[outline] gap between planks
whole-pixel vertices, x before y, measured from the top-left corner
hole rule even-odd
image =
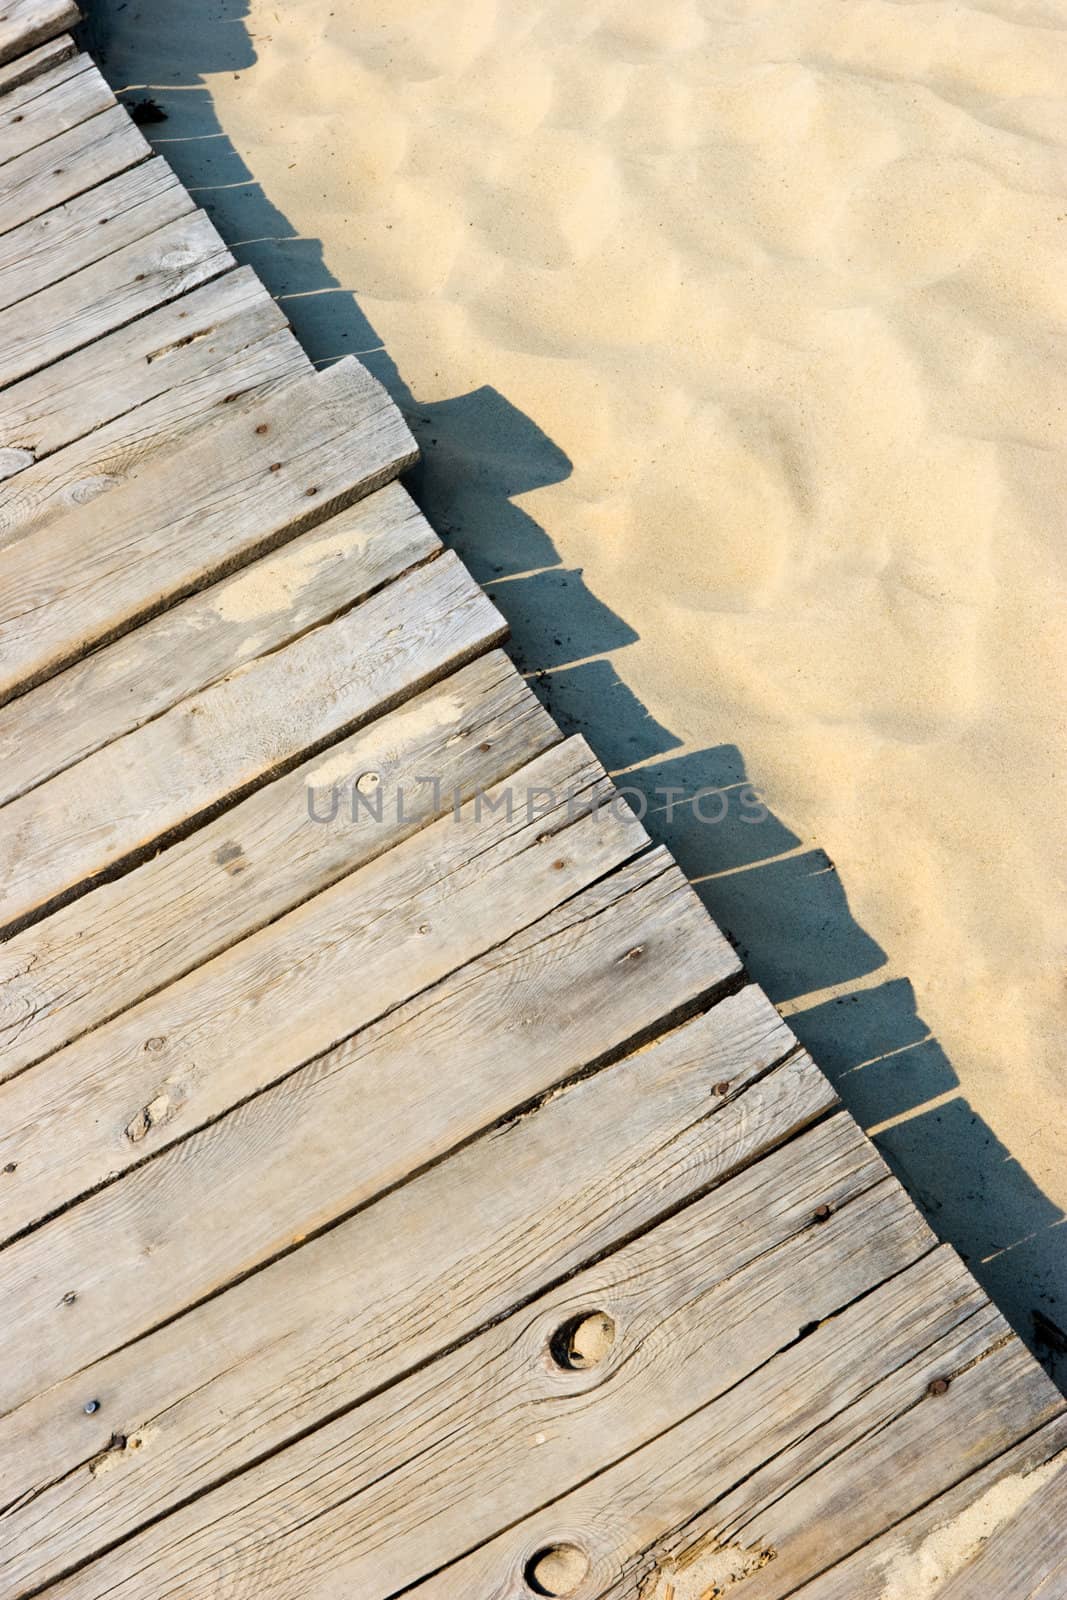
[[[706,1193],[831,1108],[833,1093],[763,996],[751,986],[633,1056],[558,1089],[324,1236],[174,1324],[51,1389],[0,1424],[2,1476],[30,1509],[7,1520],[9,1560],[61,1561],[60,1551],[85,1553],[88,1523],[98,1544],[284,1444],[383,1388]],[[108,1483],[80,1469],[87,1430],[77,1397],[88,1389],[108,1397],[98,1432],[137,1437],[137,1449],[108,1463]],[[840,1118],[819,1138],[848,1168],[859,1167],[873,1184],[885,1175],[879,1159],[850,1122]],[[842,1193],[825,1173],[819,1197]],[[476,1224],[484,1209],[495,1218],[490,1234]],[[724,1072],[734,1081],[725,1095],[715,1089]],[[602,1143],[588,1136],[597,1127],[613,1130]],[[279,1399],[248,1407],[248,1394]],[[463,1230],[451,1225],[456,1214],[472,1219]],[[201,1424],[207,1410],[216,1421],[208,1433]],[[42,1549],[41,1517],[52,1531]]]

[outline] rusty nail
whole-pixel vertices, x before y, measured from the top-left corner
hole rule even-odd
[[[932,1396],[939,1396],[945,1394],[948,1390],[950,1386],[950,1379],[943,1377],[939,1377],[934,1379],[928,1384],[927,1393]]]
[[[724,1080],[717,1082],[714,1086],[714,1093],[718,1095],[723,1096],[729,1092],[730,1084],[729,1080]]]
[[[828,1204],[821,1204],[815,1211],[813,1215],[813,1221],[817,1223],[822,1223],[829,1219],[832,1213],[831,1208]]]

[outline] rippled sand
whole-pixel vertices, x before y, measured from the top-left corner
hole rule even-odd
[[[732,785],[726,822],[704,827],[684,808],[656,822],[750,961],[913,1188],[1027,1335],[1033,1308],[1066,1327],[1064,1086],[1064,807],[1067,350],[1067,7],[1060,1],[694,0],[495,0],[252,0],[105,2],[95,24],[113,83],[146,83],[171,115],[160,144],[278,293],[317,358],[361,350],[412,415],[426,452],[419,496],[512,618],[518,654],[564,720],[583,729],[613,769],[637,766],[645,787]],[[755,785],[772,814],[760,827],[743,822],[742,782]]]

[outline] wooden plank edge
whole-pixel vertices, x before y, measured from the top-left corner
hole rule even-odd
[[[38,6],[39,17],[35,20],[16,19],[15,23],[0,30],[0,66],[9,64],[28,53],[36,54],[35,48],[48,43],[56,36],[75,26],[81,19],[81,12],[73,0],[41,0]],[[23,9],[19,0],[15,0],[15,9]]]
[[[71,34],[61,34],[25,54],[0,65],[0,95],[26,84],[42,73],[74,56],[77,52],[77,47]]]
[[[83,1526],[94,1505],[112,1535],[130,1536],[150,1514],[141,1497],[150,1478],[153,1514],[172,1508],[195,1484],[198,1494],[345,1409],[443,1355],[704,1196],[823,1118],[826,1143],[866,1176],[855,1191],[885,1178],[884,1162],[843,1113],[828,1119],[834,1093],[759,990],[751,985],[614,1066],[545,1096],[535,1109],[476,1138],[467,1148],[393,1191],[378,1221],[374,1206],[248,1285],[193,1313],[37,1397],[0,1424],[0,1460],[18,1505],[7,1523],[10,1550],[22,1510],[49,1497],[56,1515]],[[498,1270],[495,1241],[474,1232],[466,1254],[450,1241],[455,1200],[489,1198],[503,1227],[529,1214],[531,1230],[518,1277]],[[104,1487],[84,1468],[98,1453],[80,1423],[76,1396],[87,1390],[109,1396],[102,1430],[149,1444],[146,1451],[111,1457]],[[367,1351],[320,1382],[312,1377],[322,1328],[305,1310],[327,1283],[332,1295],[328,1317],[335,1342],[347,1311],[347,1341],[358,1350],[357,1324],[365,1325]],[[395,1316],[411,1328],[396,1295],[406,1296],[416,1325],[419,1306],[440,1306],[422,1317],[421,1340],[375,1344],[373,1306],[387,1293]],[[620,1129],[607,1153],[618,1204],[610,1208],[592,1203],[608,1181],[585,1131],[591,1122]],[[279,1314],[291,1324],[284,1337],[250,1337],[245,1358],[213,1332],[221,1316],[235,1329],[263,1329],[266,1305],[272,1329]],[[249,1386],[291,1396],[281,1416],[248,1416],[240,1407],[240,1392]],[[538,1160],[532,1166],[509,1157],[536,1124]],[[739,1081],[731,1095],[708,1094],[709,1085],[726,1069]],[[24,1448],[37,1482],[23,1482],[12,1453]],[[403,1252],[434,1264],[428,1278],[407,1271]],[[201,1428],[205,1405],[218,1420],[210,1441]],[[161,1502],[157,1461],[175,1486]],[[575,1226],[564,1231],[557,1222],[562,1204],[575,1216]],[[23,1446],[11,1436],[21,1425]]]
[[[19,1050],[28,1021],[35,1024],[60,1005],[70,1005],[71,962],[84,972],[86,947],[94,941],[94,927],[137,928],[140,905],[166,902],[165,887],[180,858],[178,850],[151,857],[135,870],[0,946],[0,1043],[4,1049],[0,1083],[16,1076],[224,952],[446,814],[452,806],[509,777],[543,751],[563,741],[563,736],[498,647],[451,673],[331,747],[331,757],[348,763],[350,773],[379,770],[396,791],[426,764],[420,755],[419,718],[453,682],[461,724],[481,748],[449,774],[455,781],[435,797],[430,786],[405,803],[404,816],[364,853],[342,849],[328,839],[330,830],[316,829],[323,864],[315,866],[302,856],[300,881],[283,894],[256,879],[256,906],[249,905],[247,919],[228,925],[224,938],[195,950],[177,938],[177,905],[155,936],[151,979],[124,993],[112,1010],[104,998],[94,1011],[89,1005],[92,987],[75,1002],[76,1022],[52,1029],[38,1045]],[[179,850],[198,861],[196,877],[208,895],[214,892],[211,872],[240,839],[238,866],[257,853],[247,830],[258,840],[270,810],[291,807],[294,815],[304,814],[306,790],[317,774],[319,757],[313,757],[191,836]],[[98,930],[94,950],[100,989],[110,985],[110,954]],[[515,745],[503,716],[512,679],[515,686],[515,727],[528,730]],[[480,683],[483,675],[492,681],[485,697],[468,703],[463,697]],[[49,972],[48,989],[40,989],[41,972]]]

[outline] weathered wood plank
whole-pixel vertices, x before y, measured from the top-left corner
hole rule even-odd
[[[233,259],[203,212],[181,218],[0,313],[0,382],[9,382],[32,373],[131,320],[195,288],[233,266]],[[152,208],[155,215],[172,208],[168,199],[166,206]]]
[[[74,55],[72,46],[66,55],[62,54],[27,80],[0,97],[0,164],[40,145],[115,104],[115,97],[88,55]]]
[[[0,926],[17,927],[105,875],[127,869],[148,851],[193,829],[201,819],[230,803],[499,641],[505,632],[503,620],[454,555],[447,553],[331,621],[206,687],[0,810]],[[395,556],[402,572],[410,551],[402,546]],[[384,578],[389,553],[380,556]]]
[[[28,467],[0,486],[0,547],[25,537],[47,522],[127,482],[157,452],[174,452],[201,430],[217,428],[219,422],[276,392],[285,381],[312,373],[313,367],[290,331],[282,329],[246,347],[202,364],[200,371],[186,381],[46,459]]]
[[[744,1600],[782,1600],[835,1557],[850,1554],[935,1495],[956,1477],[983,1466],[1021,1438],[1066,1409],[1063,1400],[1035,1360],[990,1304],[984,1306],[950,1338],[939,1340],[836,1417],[756,1472],[742,1488],[728,1493],[707,1518],[699,1517],[682,1537],[686,1550],[702,1535],[733,1551],[775,1551],[775,1559],[745,1577]],[[878,1484],[878,1494],[856,1495],[856,1484]],[[930,1394],[930,1383],[950,1382],[947,1394]],[[958,1280],[969,1276],[958,1263],[952,1263]]]
[[[8,232],[150,158],[151,149],[124,107],[117,104],[51,138],[48,142],[9,159],[3,167],[0,185],[0,234]]]
[[[401,485],[393,483],[175,607],[0,708],[0,805],[24,794],[193,695],[370,596],[374,590],[440,551],[440,542]],[[5,826],[0,810],[0,837]]]
[[[30,50],[76,24],[80,14],[73,0],[5,0],[3,14],[0,18],[0,62],[6,62]]]
[[[110,256],[196,209],[193,202],[165,161],[156,157],[0,236],[0,309],[5,309]],[[8,333],[0,337],[0,383],[21,374],[10,372],[7,353]],[[6,317],[0,324],[2,330],[17,325],[17,321]]]
[[[173,1316],[359,1207],[503,1117],[583,1069],[635,1045],[701,1004],[739,972],[736,958],[664,852],[653,851],[608,877],[246,1103],[98,1192],[0,1253],[0,1288],[21,1308],[0,1380],[0,1407],[12,1407]],[[435,923],[412,921],[403,940],[406,953],[438,936],[448,959],[477,889],[477,867],[470,868],[466,894],[449,899],[440,883],[411,898],[411,916],[421,918],[420,899],[440,906]],[[179,1093],[194,1081],[199,1111],[222,1099],[218,1086],[196,1076],[198,1063],[185,1058],[168,1084],[154,1079],[151,1093],[173,1097],[160,1113],[184,1117]],[[553,840],[537,835],[522,882],[534,894],[534,879],[563,878],[574,866],[555,870]],[[238,1077],[251,1090],[278,1069],[247,1051],[227,1072],[227,1100]],[[56,1307],[73,1291],[80,1313],[54,1340]],[[355,984],[331,987],[339,1011],[361,1002]],[[404,845],[363,872],[364,885],[389,867]],[[592,850],[600,818],[575,823]],[[49,1069],[47,1063],[9,1085],[15,1088]],[[308,1032],[325,1026],[308,1015]]]
[[[21,79],[9,89],[0,88],[0,165],[42,144],[117,104],[116,97],[88,54],[75,52],[72,41],[68,40],[68,48],[51,55],[31,77]]]
[[[1067,1589],[1067,1419],[1061,1416],[950,1489],[885,1534],[795,1592],[798,1600],[934,1600],[974,1600],[977,1595],[1003,1595],[1013,1600],[1054,1600]]]
[[[515,776],[519,789],[540,787],[553,798],[543,817],[521,802],[516,815],[490,819],[474,801],[458,819],[450,815],[162,992],[0,1089],[3,1158],[17,1167],[0,1191],[0,1239],[6,1238],[174,1142],[349,1036],[552,909],[558,901],[622,862],[648,841],[631,813],[570,817],[571,800],[584,807],[611,797],[610,785],[582,740],[558,745]],[[361,984],[346,992],[343,976],[358,960]]]
[[[220,576],[396,477],[415,457],[414,441],[385,390],[355,361],[347,358],[324,373],[298,380],[285,392],[197,437],[173,455],[155,456],[133,480],[110,493],[105,518],[90,503],[0,552],[0,703]]]
[[[537,1551],[561,1543],[579,1548],[590,1565],[581,1593],[597,1600],[663,1600],[736,1592],[741,1600],[790,1595],[805,1560],[827,1561],[862,1541],[862,1523],[891,1518],[894,1505],[921,1503],[926,1473],[912,1479],[879,1473],[879,1454],[903,1419],[921,1415],[931,1437],[935,1472],[950,1476],[957,1427],[961,1462],[1039,1425],[1049,1411],[1051,1387],[1030,1359],[948,1248],[936,1252],[848,1312],[773,1359],[765,1371],[573,1492],[562,1496],[410,1592],[415,1600],[473,1593],[487,1600],[526,1600],[524,1569]],[[835,1451],[851,1442],[848,1470],[839,1470],[834,1494],[814,1497],[811,1520],[794,1529],[788,1491],[805,1494],[804,1472],[836,1471]],[[853,1583],[831,1591],[835,1600],[924,1600],[922,1586],[867,1589],[860,1578],[867,1568],[863,1553],[847,1567]],[[943,1397],[926,1393],[932,1379],[960,1369],[976,1400],[961,1403],[958,1418],[946,1429]],[[1003,1401],[991,1419],[985,1410],[993,1394]],[[831,1600],[817,1585],[810,1600]],[[753,1324],[764,1315],[762,1297]]]
[[[197,377],[205,368],[286,328],[285,316],[250,268],[239,268],[220,277],[20,381],[0,392],[0,476],[9,477],[97,430],[102,430],[157,398]]]
[[[9,94],[61,63],[75,56],[76,48],[73,38],[68,34],[61,33],[26,53],[0,65],[0,95]]]
[[[0,1076],[12,1075],[156,991],[398,843],[453,805],[496,783],[563,737],[505,657],[494,650],[330,748],[329,764],[348,779],[348,794],[332,823],[307,824],[308,784],[325,763],[317,756],[125,876],[100,887],[0,946]],[[382,821],[350,821],[351,782],[368,772],[376,775],[384,799]]]
[[[750,985],[647,1049],[572,1084],[228,1293],[51,1389],[0,1420],[0,1481],[15,1507],[5,1518],[0,1577],[9,1594],[39,1584],[371,1393],[502,1315],[786,1140],[834,1104],[834,1093],[760,991]],[[817,1131],[811,1149],[826,1149],[806,1205],[833,1204],[885,1176],[880,1159],[850,1119],[837,1116]],[[91,1424],[82,1412],[86,1393],[106,1398]],[[133,1442],[98,1461],[113,1433]],[[793,1187],[786,1204],[803,1207],[804,1195]]]
[[[804,1135],[501,1323],[156,1524],[57,1587],[56,1597],[158,1597],[179,1589],[184,1600],[258,1595],[266,1600],[394,1594],[655,1437],[699,1405],[721,1412],[724,1456],[739,1420],[774,1424],[744,1391],[766,1392],[771,1371],[790,1367],[798,1329],[828,1317],[864,1315],[881,1280],[921,1259],[933,1240],[897,1183],[888,1179],[845,1200],[823,1226],[812,1224],[811,1140]],[[550,1356],[552,1339],[569,1320],[595,1309],[613,1319],[615,1339],[602,1362],[580,1371],[559,1366]],[[833,1381],[806,1396],[809,1417],[832,1404]],[[895,1342],[891,1328],[863,1356]],[[779,1394],[779,1415],[797,1407]]]

